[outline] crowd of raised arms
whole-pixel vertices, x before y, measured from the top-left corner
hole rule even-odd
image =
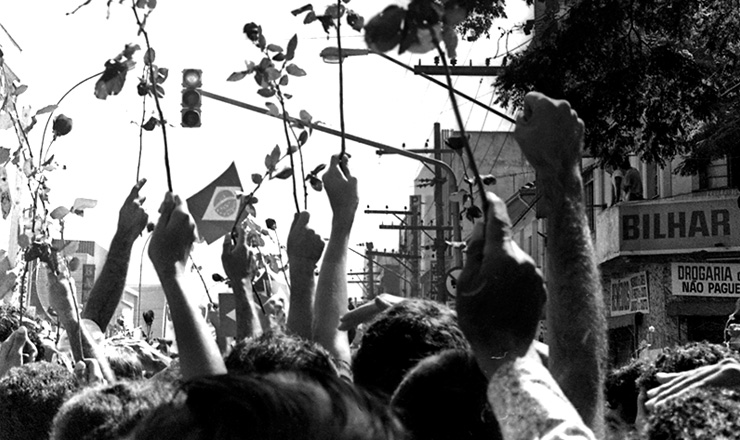
[[[467,241],[465,265],[458,281],[455,310],[438,302],[382,294],[348,311],[347,258],[349,239],[359,199],[348,156],[334,156],[322,179],[333,213],[330,238],[326,242],[311,229],[309,212],[295,214],[287,242],[291,287],[283,325],[271,325],[255,301],[252,283],[257,272],[244,229],[223,238],[222,265],[232,287],[236,304],[237,340],[222,352],[192,293],[198,288],[185,282],[188,258],[198,231],[180,196],[167,192],[161,204],[148,251],[169,305],[178,351],[177,356],[167,356],[144,340],[117,338],[96,341],[90,323],[106,331],[123,293],[132,247],[148,223],[138,182],[124,202],[107,260],[82,310],[76,311],[73,282],[63,265],[47,264],[51,305],[67,335],[68,349],[61,350],[41,334],[34,318],[20,320],[18,309],[5,305],[0,312],[0,439],[257,439],[261,440],[346,439],[478,440],[589,439],[723,439],[740,437],[740,357],[726,346],[698,343],[665,349],[654,361],[638,360],[610,372],[606,362],[606,321],[600,276],[595,261],[585,210],[580,166],[585,126],[568,103],[533,92],[526,96],[513,135],[536,174],[547,214],[547,282],[532,258],[515,244],[505,203],[493,193],[482,194],[489,208]],[[544,318],[547,331],[543,343],[538,335]]]

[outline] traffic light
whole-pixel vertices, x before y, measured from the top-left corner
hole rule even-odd
[[[183,85],[181,105],[182,106],[181,115],[181,125],[184,127],[197,127],[201,126],[201,104],[202,98],[200,89],[202,85],[202,70],[198,69],[183,69]]]

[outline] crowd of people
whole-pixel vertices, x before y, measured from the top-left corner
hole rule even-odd
[[[295,214],[287,242],[291,286],[284,326],[265,326],[251,284],[257,272],[244,229],[223,238],[222,262],[236,301],[237,342],[221,352],[184,276],[196,233],[195,225],[180,197],[166,192],[147,252],[156,270],[170,308],[178,350],[176,358],[164,355],[144,341],[97,341],[86,321],[105,331],[110,324],[123,291],[133,243],[149,222],[139,193],[145,181],[138,182],[124,203],[106,263],[82,310],[76,310],[73,281],[56,254],[46,264],[50,281],[50,303],[67,335],[71,359],[51,341],[41,336],[40,323],[31,318],[19,319],[18,309],[3,306],[0,324],[0,439],[275,439],[410,439],[414,440],[493,439],[641,439],[738,438],[740,406],[740,357],[729,347],[698,343],[666,349],[655,361],[637,360],[610,372],[606,363],[606,320],[601,286],[585,212],[580,166],[585,126],[569,103],[532,92],[526,96],[513,136],[536,172],[548,221],[548,282],[530,257],[515,244],[505,203],[493,193],[484,194],[487,210],[467,241],[465,266],[459,280],[455,309],[430,300],[380,295],[349,311],[346,270],[349,238],[359,201],[357,187],[347,156],[334,156],[322,180],[334,215],[327,243],[310,226],[309,212]],[[537,340],[543,318],[547,329],[545,344]],[[360,337],[348,337],[359,324],[365,328]]]

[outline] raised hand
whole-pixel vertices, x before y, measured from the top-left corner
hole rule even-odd
[[[37,350],[28,336],[27,329],[21,326],[10,335],[5,341],[0,344],[0,377],[4,376],[10,369],[34,361],[37,355]]]
[[[538,92],[529,92],[524,99],[524,110],[518,116],[514,136],[526,158],[538,173],[538,179],[542,178],[559,177],[565,173],[578,172],[582,155],[584,124],[566,100],[554,100]]]
[[[532,258],[520,249],[511,237],[511,223],[504,202],[492,193],[487,193],[489,208],[486,224],[478,223],[468,244],[468,257],[464,268],[458,280],[456,304],[460,326],[472,346],[481,367],[490,377],[502,360],[511,360],[526,354],[534,338],[546,299],[546,293],[543,279]]]
[[[179,196],[167,192],[159,210],[160,216],[153,232],[148,252],[150,258],[157,272],[172,273],[183,271],[195,240],[195,225]]]
[[[287,252],[289,261],[291,265],[299,258],[315,265],[320,259],[324,249],[325,244],[322,238],[311,228],[307,226],[310,219],[310,212],[304,211],[294,215],[287,242]]]
[[[348,166],[349,156],[344,154],[341,158],[337,155],[333,155],[331,159],[330,165],[322,178],[334,215],[334,226],[345,225],[348,221],[351,226],[359,201],[357,179],[351,176],[350,170]]]
[[[142,178],[134,186],[119,211],[118,229],[117,233],[121,234],[132,242],[139,236],[146,226],[148,221],[148,215],[145,211],[142,206],[146,198],[139,195],[139,192],[146,182],[146,178]]]
[[[221,258],[222,264],[228,278],[233,282],[251,282],[257,271],[257,264],[253,254],[247,247],[247,242],[246,233],[243,227],[238,227],[236,241],[232,241],[230,234],[224,237],[223,248]]]
[[[406,298],[384,293],[378,295],[372,300],[367,302],[343,315],[340,319],[340,324],[338,330],[347,331],[357,327],[358,325],[372,321],[378,315],[387,309],[406,300]]]

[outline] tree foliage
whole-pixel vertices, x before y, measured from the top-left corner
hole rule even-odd
[[[637,153],[644,161],[662,164],[678,155],[686,158],[678,171],[687,174],[696,172],[710,160],[728,153],[734,144],[740,129],[739,97],[740,9],[737,0],[584,0],[563,8],[550,21],[544,20],[533,43],[528,50],[513,56],[506,70],[496,81],[500,105],[518,107],[527,91],[536,90],[553,97],[569,100],[586,124],[586,150],[603,162],[610,163],[629,153]]]

